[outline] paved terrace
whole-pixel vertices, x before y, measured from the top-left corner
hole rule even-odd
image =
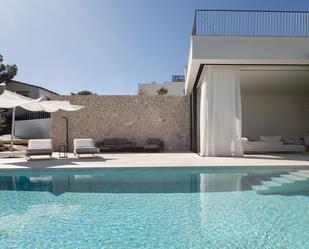
[[[217,157],[199,157],[197,154],[188,152],[189,153],[136,153],[102,154],[96,158],[88,158],[84,157],[79,159],[70,154],[68,158],[58,158],[58,153],[54,153],[54,158],[51,160],[41,157],[36,157],[28,162],[24,156],[16,154],[17,158],[8,158],[9,153],[0,153],[0,172],[15,171],[33,171],[65,169],[135,169],[148,168],[146,169],[169,168],[210,168],[215,169],[247,168],[257,167],[270,168],[281,168],[281,167],[294,169],[299,168],[309,169],[309,154],[286,154],[264,155],[248,155],[239,158]]]

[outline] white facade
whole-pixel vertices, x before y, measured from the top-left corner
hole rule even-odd
[[[40,119],[26,120],[16,121],[15,126],[15,135],[20,138],[33,139],[44,138],[48,138],[50,137],[50,133],[51,123],[50,118],[46,119]]]
[[[168,91],[167,95],[171,95],[184,96],[185,94],[185,82],[169,82],[159,83],[154,82],[150,83],[142,83],[138,84],[138,94],[141,95],[158,95],[158,90],[163,87],[164,88],[168,90]]]

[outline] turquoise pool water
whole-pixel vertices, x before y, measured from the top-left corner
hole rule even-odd
[[[0,248],[111,248],[193,248],[226,249],[246,248],[263,249],[268,248],[309,249],[309,192],[294,192],[287,194],[260,195],[251,190],[251,186],[280,173],[249,173],[243,172],[231,173],[208,173],[150,172],[143,172],[106,174],[86,175],[77,172],[45,176],[0,176]]]

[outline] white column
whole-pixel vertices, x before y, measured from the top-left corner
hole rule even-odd
[[[240,81],[240,71],[239,66],[231,66],[218,65],[214,66],[205,66],[202,76],[201,90],[200,125],[200,156],[239,156],[243,155],[241,139],[241,104]]]

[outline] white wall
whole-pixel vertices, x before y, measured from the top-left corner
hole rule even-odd
[[[36,119],[32,120],[28,120],[16,121],[15,131],[15,135],[18,137],[23,138],[49,138],[50,136],[50,130],[51,124],[50,119]]]
[[[280,64],[280,62],[286,63],[288,60],[292,63],[297,61],[299,63],[303,62],[308,63],[308,59],[309,37],[248,37],[244,36],[240,37],[234,36],[194,36],[192,40],[192,59],[205,59],[210,61],[208,62],[217,62],[221,64],[223,59],[225,64],[229,59],[234,65],[233,61],[241,60],[243,62],[249,61],[249,64],[259,63],[261,60],[265,62]],[[237,64],[240,62],[234,62]]]
[[[184,96],[185,83],[183,82],[167,82],[163,83],[144,83],[138,84],[138,93],[141,95],[158,95],[157,91],[162,87],[166,88],[168,91],[167,95],[173,95],[180,96]]]
[[[309,134],[309,95],[266,95],[250,94],[246,95],[242,94],[242,101],[243,136],[247,137],[251,139],[258,140],[261,135],[279,135],[286,139],[292,139],[295,137],[302,137]]]

